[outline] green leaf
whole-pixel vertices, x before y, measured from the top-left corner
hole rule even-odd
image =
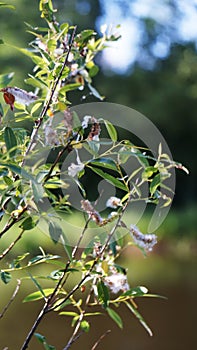
[[[15,10],[15,6],[2,2],[0,2],[0,7],[10,8],[9,9]]]
[[[150,185],[150,193],[152,197],[153,195],[157,189],[160,185],[161,181],[161,177],[160,174],[158,174],[155,176],[154,177]]]
[[[9,169],[14,173],[23,177],[29,180],[35,181],[32,175],[30,174],[25,170],[19,166],[13,163],[6,163],[0,162],[0,164],[1,166]]]
[[[4,177],[3,175],[3,179],[5,183],[9,186],[12,186],[13,185],[13,181],[12,178],[8,177],[10,176],[5,175]]]
[[[145,179],[149,179],[154,173],[158,172],[158,169],[152,166],[149,166],[145,168],[142,174],[142,178]]]
[[[22,229],[26,231],[26,230],[30,230],[34,228],[37,224],[37,220],[35,220],[35,219],[31,217],[27,217],[22,223],[20,226]]]
[[[45,192],[43,187],[41,183],[39,183],[34,180],[35,181],[31,181],[31,186],[33,193],[34,199],[36,203],[43,198]]]
[[[46,338],[42,335],[38,333],[34,333],[35,336],[40,343],[44,345],[45,350],[56,350],[56,348],[54,346],[50,345],[46,342]]]
[[[1,277],[1,280],[6,284],[8,284],[10,282],[11,278],[11,274],[10,273],[5,271],[1,271],[0,273]]]
[[[0,45],[3,44],[4,44],[3,38],[2,40],[0,37]]]
[[[153,335],[152,331],[145,321],[141,314],[138,311],[131,303],[125,301],[125,303],[128,308],[136,317],[142,325],[146,330],[151,337]]]
[[[79,315],[75,312],[67,311],[62,311],[64,312],[60,312],[59,315],[69,316],[74,317]]]
[[[116,163],[113,159],[109,158],[102,157],[100,158],[99,158],[91,160],[89,164],[98,166],[105,168],[112,169],[110,170],[118,171],[118,169]]]
[[[88,29],[86,29],[84,30],[76,36],[75,40],[77,41],[75,42],[83,42],[89,38],[94,35],[95,35],[97,34],[93,31],[95,30]]]
[[[44,298],[52,294],[54,290],[53,288],[48,288],[50,289],[43,289],[41,293],[41,291],[38,291],[31,293],[24,298],[23,300],[24,304],[26,302],[30,302],[39,300]]]
[[[108,182],[112,184],[116,187],[121,189],[125,191],[129,190],[128,189],[125,184],[116,178],[109,174],[105,172],[100,169],[95,168],[88,165],[91,169],[92,170],[97,174],[107,181]]]
[[[63,233],[61,228],[56,222],[52,221],[51,221],[49,225],[49,233],[52,240],[55,244],[59,241],[61,236],[62,236]]]
[[[3,117],[4,113],[3,108],[1,102],[0,104],[0,118]]]
[[[14,74],[14,72],[12,72],[8,74],[4,74],[0,75],[0,88],[3,88],[7,86],[12,81]]]
[[[40,102],[37,103],[33,106],[31,110],[31,114],[33,114],[41,107],[42,103]]]
[[[97,284],[97,289],[99,302],[101,302],[102,303],[104,308],[106,309],[108,307],[109,299],[109,293],[108,289],[104,283],[102,282],[104,281],[99,281]]]
[[[30,253],[25,253],[22,255],[20,255],[15,258],[9,265],[10,268],[19,268],[21,266],[20,262],[24,260],[29,254]]]
[[[81,86],[81,84],[79,83],[69,83],[71,84],[67,84],[59,90],[59,93],[64,94],[69,91],[75,90]]]
[[[88,321],[84,320],[82,320],[82,322],[80,324],[80,328],[86,333],[88,333],[90,328],[90,325]]]
[[[106,310],[108,314],[119,327],[120,328],[122,329],[123,327],[123,323],[121,317],[112,309],[108,307],[107,308]]]
[[[133,288],[123,293],[122,296],[129,296],[136,297],[143,296],[148,293],[148,289],[146,287],[142,286],[138,286],[138,287]]]
[[[89,75],[90,77],[94,77],[96,74],[97,76],[97,74],[99,71],[99,67],[97,65],[93,65],[89,70]]]
[[[35,87],[38,87],[39,89],[43,89],[44,85],[45,86],[47,87],[46,83],[42,80],[38,78],[36,78],[33,76],[29,74],[29,77],[31,78],[27,78],[25,81],[25,83]]]
[[[109,135],[112,141],[115,142],[117,141],[117,132],[115,128],[112,123],[106,120],[104,120],[104,123],[105,125]]]
[[[13,131],[10,127],[6,127],[4,131],[4,138],[6,146],[8,153],[11,149],[12,151],[10,153],[10,157],[13,157],[16,153],[17,149],[16,148],[17,144],[17,140],[15,135]]]

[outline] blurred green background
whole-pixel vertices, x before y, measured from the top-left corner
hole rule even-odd
[[[145,258],[133,248],[128,249],[122,259],[122,264],[129,267],[128,275],[131,286],[146,285],[150,291],[167,296],[168,300],[144,299],[139,301],[139,306],[145,318],[153,329],[154,337],[150,339],[138,322],[123,309],[121,311],[125,326],[122,332],[105,316],[92,321],[92,329],[89,335],[82,336],[72,349],[90,349],[98,337],[107,329],[113,329],[97,349],[111,349],[140,350],[157,349],[180,350],[194,348],[196,341],[195,312],[197,284],[196,272],[197,264],[197,181],[197,166],[195,152],[197,125],[197,62],[196,53],[197,35],[195,26],[197,15],[197,4],[195,0],[184,2],[180,0],[161,1],[130,0],[108,0],[56,0],[53,5],[60,11],[57,15],[58,21],[78,25],[78,29],[94,28],[98,32],[101,24],[121,24],[123,45],[114,47],[109,55],[103,54],[98,57],[100,72],[94,82],[95,86],[108,102],[114,102],[134,108],[150,119],[158,128],[165,138],[171,150],[174,159],[184,164],[190,171],[190,176],[177,170],[176,191],[175,198],[169,214],[157,233],[159,242],[153,253]],[[8,44],[25,47],[32,38],[24,22],[28,22],[34,26],[43,25],[38,9],[39,0],[5,1],[16,6],[15,12],[9,9],[0,9],[0,37]],[[18,302],[13,305],[1,321],[0,345],[2,349],[7,346],[11,350],[19,348],[39,309],[39,305],[21,305],[20,301],[28,291],[23,288],[18,297]],[[24,80],[33,67],[31,61],[9,45],[0,45],[0,74],[15,71],[13,85],[29,90]],[[50,314],[38,331],[45,334],[51,344],[58,344],[57,349],[62,349],[68,337],[70,320],[54,319]],[[37,253],[36,234],[50,253],[61,251],[61,247],[53,246],[47,238],[40,233],[33,232],[34,246],[30,235],[26,238],[25,242],[16,246],[14,253],[21,254],[33,246]],[[0,310],[14,287],[14,280],[6,287],[0,281]],[[81,95],[79,91],[73,95],[73,105],[93,101],[93,96],[87,96],[85,101],[81,100]],[[147,214],[138,225],[142,231],[146,229],[149,218]],[[8,235],[1,243],[1,250],[12,237]],[[29,349],[42,349],[34,340]],[[28,288],[28,282],[23,285]]]

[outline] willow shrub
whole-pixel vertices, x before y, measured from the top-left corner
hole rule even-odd
[[[92,115],[84,115],[81,120],[72,106],[72,94],[81,91],[83,100],[89,94],[102,102],[103,98],[93,85],[93,81],[99,70],[94,58],[111,42],[118,39],[117,33],[108,35],[104,28],[101,38],[91,28],[78,33],[77,26],[71,26],[67,23],[58,23],[55,16],[55,11],[51,0],[41,0],[39,4],[41,15],[47,25],[41,28],[28,26],[28,30],[33,36],[28,49],[17,48],[36,65],[25,81],[34,92],[28,92],[18,87],[10,86],[14,75],[10,73],[0,76],[0,91],[2,95],[0,107],[1,120],[0,143],[1,232],[0,237],[4,239],[11,232],[15,232],[14,238],[1,253],[1,280],[6,284],[17,274],[17,286],[11,301],[15,298],[23,277],[18,278],[20,269],[26,272],[26,277],[37,290],[26,296],[24,302],[33,302],[42,299],[43,303],[40,311],[21,348],[26,349],[34,335],[45,349],[55,349],[55,346],[48,345],[44,335],[37,333],[37,327],[48,313],[54,313],[72,318],[71,325],[73,332],[64,349],[68,349],[79,338],[80,334],[90,330],[89,316],[98,316],[105,313],[122,329],[123,323],[117,308],[123,304],[135,316],[151,336],[152,332],[137,309],[135,298],[149,295],[146,287],[138,286],[131,288],[127,279],[127,268],[117,265],[116,261],[127,244],[137,245],[144,253],[151,251],[157,240],[156,234],[143,234],[135,225],[128,226],[124,221],[123,216],[129,203],[140,201],[157,205],[159,198],[164,200],[162,206],[168,206],[172,200],[162,192],[166,188],[165,181],[170,175],[170,169],[182,166],[172,161],[168,155],[162,153],[162,148],[158,144],[158,157],[152,157],[147,150],[136,146],[129,140],[119,139],[115,125],[101,115],[99,119]],[[64,256],[46,253],[42,247],[39,255],[32,256],[33,250],[13,258],[13,249],[26,233],[35,231],[40,222],[54,244],[61,243],[65,252]],[[61,220],[65,221],[65,215],[76,218],[76,210],[71,206],[72,198],[61,190],[69,188],[70,183],[63,180],[62,173],[73,181],[79,189],[82,198],[78,204],[82,215],[81,231],[74,243],[69,240],[73,233],[69,226],[62,227]],[[105,210],[101,213],[96,209],[96,205],[88,196],[84,183],[88,171],[91,172],[91,192],[96,196],[95,179],[105,180],[117,190],[119,194],[108,198]],[[125,165],[132,157],[136,157],[139,166],[129,174],[122,172]],[[32,270],[39,264],[47,264],[46,276],[34,276]],[[82,242],[88,230],[98,232],[101,228],[102,234],[94,234],[84,249]],[[72,150],[76,155],[76,162],[71,162],[66,168],[62,168],[63,162]],[[86,160],[82,161],[79,156],[82,149],[86,152]],[[142,189],[144,185],[148,186],[148,195],[144,198]],[[119,232],[122,228],[129,234],[126,240]],[[43,284],[47,279],[51,288],[44,288]],[[47,273],[49,263],[51,267],[51,274]],[[103,141],[102,134],[107,140]]]

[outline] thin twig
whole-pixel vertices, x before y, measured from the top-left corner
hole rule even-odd
[[[63,349],[64,350],[68,350],[71,346],[78,338],[80,336],[77,336],[77,334],[79,330],[81,322],[84,316],[84,314],[82,313],[79,318],[76,326],[71,337],[70,338],[67,344]]]
[[[34,323],[25,340],[21,348],[21,350],[23,350],[27,349],[30,341],[34,333],[41,321],[47,312],[51,311],[50,306],[51,301],[53,300],[60,287],[66,273],[70,264],[70,262],[69,260],[66,264],[62,277],[61,277],[56,286],[54,289],[53,293],[49,296],[46,302],[41,310]]]
[[[2,260],[12,249],[15,245],[21,238],[25,230],[23,228],[22,230],[16,239],[10,244],[8,248],[6,248],[0,256],[0,260]]]
[[[45,105],[44,105],[39,118],[36,122],[33,130],[31,136],[30,142],[28,146],[24,155],[24,159],[23,160],[22,165],[24,165],[25,159],[34,146],[35,145],[38,132],[42,124],[44,117],[45,116],[47,111],[49,108],[53,98],[54,94],[62,76],[64,70],[67,64],[69,55],[72,47],[76,31],[77,27],[75,26],[73,30],[68,49],[64,62],[62,65],[60,72],[58,76],[55,80],[53,86],[52,86],[50,95]]]
[[[91,349],[91,350],[95,350],[96,348],[106,336],[107,335],[111,332],[111,330],[107,330],[104,334],[102,334],[98,340],[93,346]]]
[[[23,212],[26,212],[28,208],[28,205],[24,206],[22,210],[20,211],[22,212],[19,212],[18,216],[13,218],[12,219],[10,222],[8,221],[0,233],[0,238],[15,224],[20,220],[21,220],[21,216],[25,213]]]
[[[90,221],[90,217],[86,222],[84,227],[83,231],[82,231],[77,243],[73,249],[72,254],[72,259],[74,259],[80,244],[82,240],[87,229],[88,225]]]
[[[90,268],[83,277],[80,282],[77,283],[73,288],[66,296],[58,305],[58,307],[60,306],[66,301],[77,291],[90,275],[90,274],[99,260],[103,255],[108,244],[115,232],[120,223],[122,216],[124,213],[128,204],[129,198],[128,200],[124,206],[120,216],[119,217],[116,223],[110,232],[105,243],[101,249],[99,254],[98,254]],[[53,307],[49,310],[52,310],[56,307]]]
[[[17,279],[17,285],[14,291],[12,296],[11,297],[9,301],[2,311],[0,315],[0,318],[2,318],[7,310],[8,310],[9,307],[15,298],[19,290],[21,284],[21,280],[19,279]]]

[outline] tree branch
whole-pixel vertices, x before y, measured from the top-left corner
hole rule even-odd
[[[106,336],[107,335],[111,332],[111,330],[107,330],[104,334],[102,334],[98,340],[93,346],[91,349],[91,350],[95,350],[97,347]]]
[[[34,146],[36,142],[37,135],[40,127],[41,127],[44,117],[46,113],[49,108],[53,98],[55,92],[59,82],[60,81],[64,70],[67,64],[69,55],[70,54],[74,39],[77,27],[76,25],[73,30],[68,49],[64,62],[62,65],[60,72],[58,76],[55,80],[53,86],[52,86],[50,95],[47,102],[44,105],[39,118],[36,122],[33,130],[31,136],[30,142],[28,146],[24,155],[24,158],[22,162],[22,165],[24,165],[25,159]]]
[[[11,297],[9,301],[2,311],[0,315],[0,318],[2,318],[9,307],[15,298],[19,290],[21,284],[21,280],[19,278],[17,281],[17,285],[14,291],[12,296]]]
[[[24,230],[23,228],[21,232],[16,239],[10,244],[8,248],[6,248],[0,256],[0,260],[2,260],[12,249],[15,245],[21,238],[24,232]]]

